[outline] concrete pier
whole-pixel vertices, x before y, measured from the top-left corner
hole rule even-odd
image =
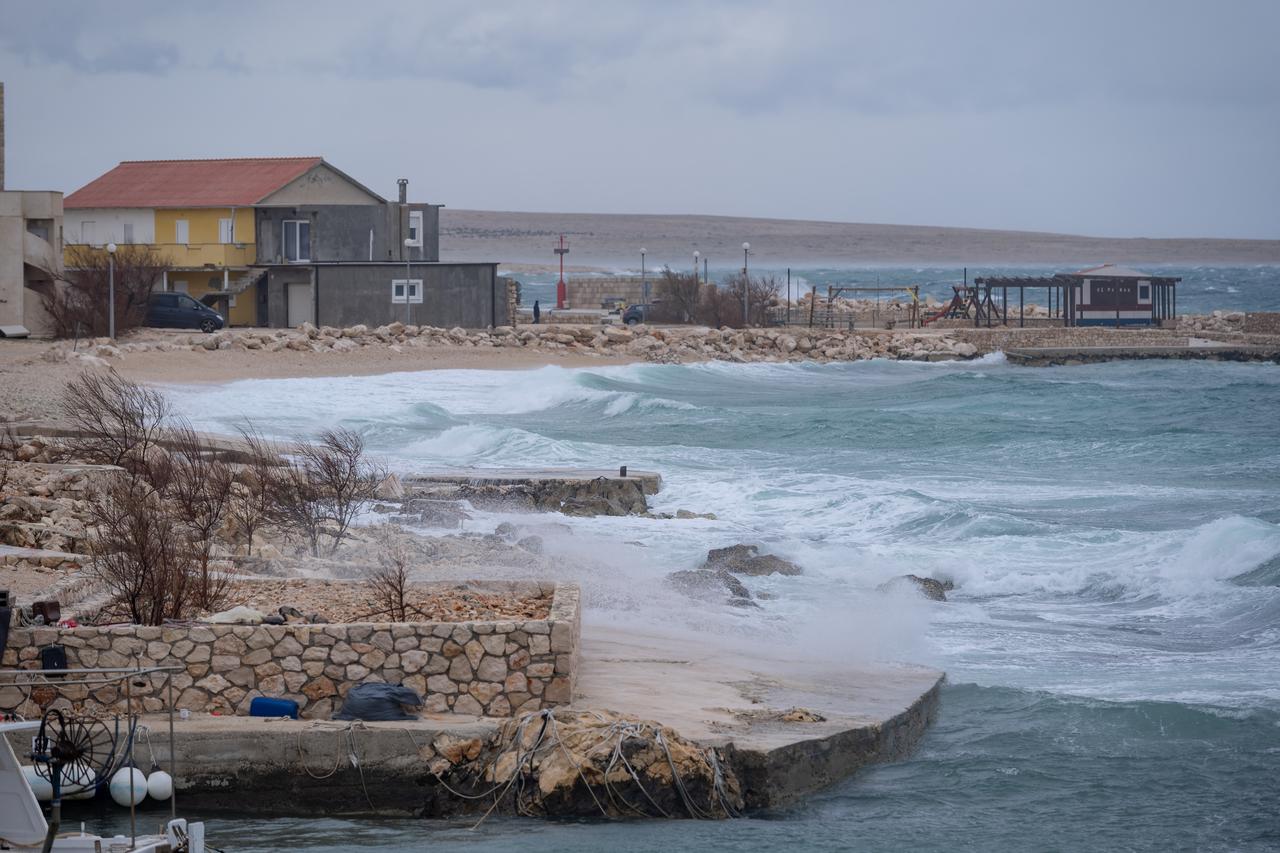
[[[869,764],[895,760],[914,749],[937,712],[942,672],[915,666],[816,663],[713,650],[693,641],[592,625],[585,633],[579,689],[573,708],[618,712],[662,723],[701,745],[717,747],[738,779],[748,810],[783,805],[845,778]],[[459,744],[492,739],[505,721],[457,715],[427,715],[413,722],[351,723],[198,715],[175,724],[178,809],[199,812],[231,811],[239,815],[382,815],[411,816],[479,813],[491,806],[492,798],[469,800],[452,795],[428,769],[429,744],[444,734]],[[168,769],[167,717],[147,717],[151,744],[161,765]]]
[[[1280,347],[1248,344],[1228,344],[1193,340],[1187,345],[1068,347],[1042,347],[1010,348],[1005,350],[1006,359],[1011,363],[1033,366],[1067,365],[1125,360],[1169,359],[1209,360],[1247,362],[1251,361],[1280,363]]]
[[[468,500],[473,506],[561,512],[570,515],[642,515],[648,512],[647,496],[655,494],[661,489],[661,477],[658,473],[627,469],[624,474],[621,467],[614,469],[443,469],[402,478],[407,497],[437,500]]]

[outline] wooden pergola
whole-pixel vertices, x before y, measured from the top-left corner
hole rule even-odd
[[[1050,319],[1061,319],[1065,327],[1076,326],[1078,317],[1077,291],[1085,279],[1106,280],[1107,276],[1058,273],[1052,276],[997,276],[975,277],[972,286],[955,287],[956,296],[948,310],[962,302],[965,318],[972,311],[975,326],[1009,325],[1009,290],[1016,290],[1019,304],[1017,317],[1019,327],[1025,326],[1026,290],[1045,290]],[[1180,278],[1152,276],[1148,280],[1152,286],[1151,313],[1151,325],[1176,316],[1176,285]],[[998,307],[994,302],[994,293],[1001,290],[1002,302]],[[1115,326],[1121,326],[1121,311],[1117,308]]]

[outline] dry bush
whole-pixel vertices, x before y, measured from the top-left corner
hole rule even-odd
[[[650,311],[650,319],[658,322],[675,323],[689,323],[699,316],[702,286],[696,274],[675,272],[668,268],[664,268],[656,287],[656,300]]]
[[[320,505],[318,514],[333,525],[330,531],[333,541],[330,552],[336,551],[357,514],[374,498],[378,485],[386,475],[384,470],[365,459],[363,438],[359,434],[344,428],[323,430],[317,443],[304,443],[299,454],[302,468],[309,485],[308,493],[317,496]]]
[[[274,481],[281,472],[281,452],[250,424],[238,430],[246,446],[249,460],[234,477],[230,488],[228,516],[235,533],[243,538],[247,554],[251,556],[254,536],[271,522],[274,511]]]
[[[59,406],[60,412],[76,430],[76,436],[68,440],[69,448],[81,462],[122,466],[132,477],[156,480],[164,477],[165,453],[159,445],[172,415],[171,406],[163,394],[125,379],[113,370],[102,372],[85,372],[67,384]]]
[[[271,475],[267,483],[266,493],[269,503],[268,520],[272,526],[289,536],[297,536],[307,543],[311,556],[319,556],[319,545],[327,517],[322,500],[322,493],[303,463],[294,461]]]
[[[110,263],[106,250],[85,245],[69,245],[66,251],[66,276],[41,293],[42,307],[50,315],[54,336],[66,338],[76,335],[99,336],[108,334],[108,309],[110,286]],[[173,265],[168,257],[142,245],[120,245],[114,257],[114,286],[116,306],[116,330],[118,334],[144,323],[148,296],[162,280],[163,271]]]
[[[94,571],[112,595],[115,606],[135,624],[160,625],[167,619],[182,619],[191,616],[189,588],[197,573],[196,552],[172,513],[166,511],[163,498],[143,481],[120,478],[90,503],[90,512],[96,531],[89,541],[89,550],[94,562]]]
[[[380,609],[369,616],[387,615],[391,621],[405,622],[411,609],[408,604],[409,572],[412,555],[411,551],[402,538],[398,529],[389,525],[384,525],[374,533],[379,545],[377,556],[377,565],[367,570],[365,578],[374,602]]]
[[[231,576],[227,573],[212,574],[209,565],[218,531],[222,529],[230,511],[233,476],[229,466],[211,455],[201,439],[185,422],[170,430],[169,477],[162,492],[168,513],[175,515],[187,534],[198,561],[198,575],[191,587],[192,601],[197,608],[212,610],[218,608],[225,599]]]
[[[770,310],[777,306],[781,286],[776,277],[772,276],[749,277],[740,272],[715,287],[704,288],[699,309],[700,320],[709,326],[739,328],[743,326],[744,308],[743,304],[744,288],[747,292],[749,317],[747,325],[762,326],[767,324]]]

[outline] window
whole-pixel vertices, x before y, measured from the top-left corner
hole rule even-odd
[[[134,244],[134,224],[129,222],[122,223],[122,231],[123,237],[122,242],[125,244]]]
[[[188,220],[178,218],[175,222],[175,243],[184,245],[189,243],[189,225]]]
[[[408,280],[408,302],[414,304],[421,304],[423,301],[422,280],[418,279]],[[406,286],[406,280],[392,280],[392,304],[405,304],[406,300],[405,294]]]
[[[172,281],[172,287],[173,291],[184,294],[188,292],[188,282],[184,281]]]
[[[1151,287],[1149,283],[1139,283],[1138,288],[1138,301],[1142,303],[1150,302],[1151,297]]]
[[[26,230],[30,233],[48,242],[50,239],[50,235],[53,223],[52,219],[28,219],[26,222]]]
[[[419,210],[409,212],[409,229],[408,238],[412,246],[417,247],[423,247],[422,230],[423,212]]]
[[[90,245],[95,245],[96,237],[96,221],[81,221],[81,242]]]
[[[223,244],[234,243],[233,224],[233,219],[229,218],[221,218],[219,221],[219,242]]]
[[[283,256],[286,262],[304,262],[310,260],[310,222],[306,220],[285,220],[283,224]]]

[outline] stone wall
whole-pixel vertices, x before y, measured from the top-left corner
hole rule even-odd
[[[573,278],[566,281],[566,307],[570,309],[579,309],[600,310],[605,299],[616,299],[631,304],[644,302],[643,281],[640,276],[611,276],[607,277]],[[652,296],[656,289],[656,279],[652,275],[648,279]]]
[[[1253,334],[1280,335],[1280,312],[1250,312],[1245,315],[1243,323],[1243,332]]]
[[[478,621],[451,623],[371,623],[261,626],[200,624],[162,627],[127,625],[74,628],[14,628],[2,660],[4,667],[39,668],[39,649],[57,643],[66,649],[69,668],[182,666],[173,678],[176,706],[190,711],[247,714],[252,699],[262,695],[296,700],[306,718],[328,718],[353,685],[370,681],[402,684],[425,696],[427,713],[452,713],[503,717],[571,702],[578,668],[580,625],[579,588],[562,584],[478,582],[465,584],[468,589],[544,595],[553,591],[552,607],[547,619]],[[122,708],[124,687],[102,686],[94,688],[66,686],[62,696],[88,708]],[[132,689],[132,699],[147,713],[167,708],[164,674],[156,674]],[[0,687],[0,711],[16,711],[30,717],[39,714],[24,690],[7,683]]]

